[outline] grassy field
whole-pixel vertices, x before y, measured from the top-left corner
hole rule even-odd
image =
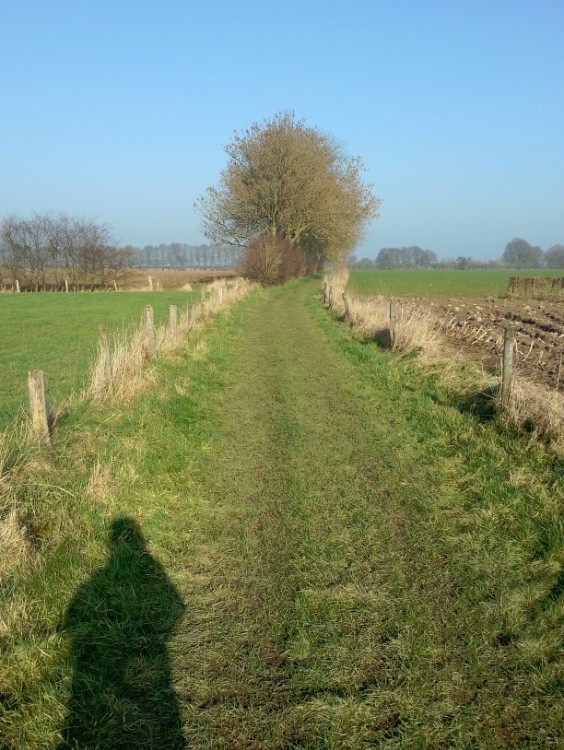
[[[5,567],[0,596],[0,737],[6,750],[84,747],[225,750],[418,750],[422,749],[562,748],[563,707],[564,549],[562,465],[541,446],[477,417],[433,373],[424,375],[413,358],[400,358],[359,341],[315,299],[319,281],[254,293],[207,331],[195,332],[185,349],[157,360],[158,386],[126,408],[82,405],[58,433],[52,450],[14,472],[14,501],[29,530],[29,541],[0,558]],[[472,367],[461,364],[461,376],[471,385]]]
[[[529,270],[525,271],[509,270],[475,270],[463,271],[435,269],[425,270],[371,270],[353,270],[350,277],[348,288],[361,296],[405,296],[473,298],[478,297],[500,297],[506,294],[509,278],[513,276],[563,276],[564,272],[552,270]]]
[[[100,324],[105,324],[110,334],[128,326],[136,326],[140,323],[145,304],[150,304],[154,307],[155,323],[162,323],[168,320],[168,307],[173,303],[183,310],[187,303],[199,299],[199,292],[167,290],[162,292],[79,293],[59,294],[40,293],[34,294],[0,294],[0,318],[2,322],[0,333],[0,429],[6,426],[26,403],[27,393],[27,371],[43,368],[50,399],[55,404],[83,387],[96,353]]]

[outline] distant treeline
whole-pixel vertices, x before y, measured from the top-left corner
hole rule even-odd
[[[539,247],[531,245],[521,238],[515,238],[508,242],[500,259],[496,260],[477,260],[470,257],[459,256],[439,260],[433,250],[425,250],[418,246],[382,248],[375,259],[350,257],[349,266],[356,268],[408,269],[440,268],[464,270],[469,269],[510,268],[522,269],[531,268],[546,268],[557,269],[564,268],[564,245],[556,244],[544,251]]]
[[[102,288],[123,282],[129,268],[161,268],[166,269],[189,268],[231,269],[238,263],[239,251],[235,248],[217,245],[205,245],[193,246],[179,243],[139,248],[133,246],[117,247],[109,226],[88,219],[61,214],[57,216],[35,214],[27,219],[11,216],[0,222],[0,287],[37,290],[71,288],[69,289]]]
[[[142,248],[129,245],[122,248],[122,252],[127,254],[130,259],[130,265],[140,268],[223,268],[233,268],[238,264],[241,250],[235,247],[217,244],[199,245],[191,245],[183,243],[170,243],[172,244],[147,245]]]

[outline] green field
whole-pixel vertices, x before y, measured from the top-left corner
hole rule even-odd
[[[540,277],[559,276],[564,275],[563,270],[551,270],[541,269],[520,271],[508,269],[459,271],[438,269],[424,270],[352,270],[347,289],[361,296],[413,296],[436,297],[499,297],[505,295],[510,276]]]
[[[26,402],[27,374],[28,370],[43,369],[50,400],[54,405],[84,386],[91,365],[95,358],[100,324],[105,324],[110,334],[126,327],[139,324],[145,305],[150,304],[154,307],[155,324],[167,321],[169,304],[177,304],[180,310],[200,297],[197,292],[169,290],[160,292],[78,293],[60,294],[0,294],[0,429],[5,427]]]

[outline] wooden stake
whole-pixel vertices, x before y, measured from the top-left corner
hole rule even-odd
[[[502,407],[506,407],[510,400],[513,375],[513,359],[515,343],[515,330],[512,328],[506,328],[504,332],[504,344],[502,366],[501,399],[501,403]]]
[[[175,335],[177,328],[177,305],[169,305],[169,331],[172,337]]]
[[[112,371],[111,352],[107,332],[107,328],[104,324],[99,326],[100,338],[100,349],[104,358],[104,369],[106,386],[108,390],[112,390]]]
[[[146,343],[146,347],[149,357],[154,357],[156,353],[156,343],[154,323],[153,309],[151,305],[146,305],[145,310],[145,321]]]
[[[69,291],[69,287],[68,280],[66,279],[64,280],[65,288],[65,292],[68,293]]]
[[[44,382],[44,374],[42,370],[28,372],[28,387],[31,421],[33,435],[42,443],[50,444],[50,437],[48,413]]]
[[[342,297],[345,309],[345,313],[344,318],[345,322],[350,322],[350,310],[349,306],[348,299],[345,293],[343,291],[342,296]]]
[[[393,346],[395,342],[396,336],[396,303],[391,300],[389,308],[389,331],[390,345]]]
[[[21,291],[20,288],[19,280],[16,279],[15,281],[16,287],[16,292],[20,293],[19,292]]]

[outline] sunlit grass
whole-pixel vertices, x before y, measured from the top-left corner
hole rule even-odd
[[[50,399],[54,405],[85,386],[89,370],[96,356],[100,325],[106,325],[111,336],[120,329],[139,325],[145,304],[153,305],[156,325],[168,321],[168,307],[174,303],[182,312],[188,304],[199,300],[199,292],[168,290],[163,292],[75,293],[64,294],[58,293],[0,294],[0,428],[5,427],[25,404],[27,395],[27,374],[28,370],[43,369]]]
[[[382,270],[352,270],[347,289],[361,296],[373,296],[378,295],[395,296],[450,297],[500,297],[506,294],[510,276],[563,276],[562,271],[541,269],[523,271],[507,269],[458,271],[445,269],[411,270]]]

